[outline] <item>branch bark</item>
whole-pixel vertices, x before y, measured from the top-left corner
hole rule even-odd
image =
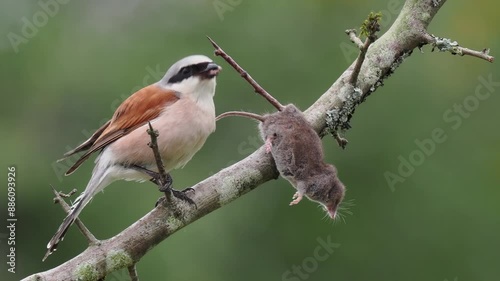
[[[91,245],[79,255],[55,268],[26,277],[22,280],[99,280],[114,271],[123,268],[131,268],[153,247],[180,229],[202,217],[240,197],[265,182],[279,177],[270,154],[265,154],[263,146],[248,157],[193,186],[195,193],[191,196],[197,207],[196,209],[186,202],[179,202],[176,206],[160,205],[123,231],[110,239],[101,241],[100,245]],[[356,86],[359,90],[355,91],[349,82],[355,63],[348,67],[344,72],[322,96],[309,108],[304,112],[308,120],[317,132],[322,132],[327,128],[326,113],[333,111],[351,116],[355,107],[380,86],[383,82],[411,53],[413,49],[429,43],[427,28],[434,16],[446,1],[416,0],[407,0],[398,17],[388,31],[369,47],[364,62],[360,69]]]

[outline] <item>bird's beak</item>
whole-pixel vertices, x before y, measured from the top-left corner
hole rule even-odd
[[[222,68],[213,62],[210,62],[205,69],[200,72],[201,75],[206,78],[213,78],[218,75]]]

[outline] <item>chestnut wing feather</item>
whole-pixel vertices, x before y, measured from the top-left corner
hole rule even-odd
[[[88,159],[91,154],[98,151],[134,130],[159,116],[162,111],[165,107],[174,103],[179,100],[179,94],[172,90],[163,89],[158,86],[153,84],[138,91],[128,98],[118,107],[108,125],[91,145],[84,143],[89,149],[64,175],[68,175],[74,172],[84,161]],[[94,137],[95,133],[91,138]]]
[[[65,153],[63,158],[58,160],[58,162],[63,160],[72,155],[82,151],[88,150],[95,142],[109,125],[111,121],[112,120],[108,120],[105,124],[100,127],[90,138],[80,145],[72,150],[69,151]]]

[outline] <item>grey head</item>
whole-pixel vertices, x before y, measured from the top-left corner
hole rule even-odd
[[[160,82],[163,85],[169,85],[180,83],[191,78],[199,78],[200,80],[211,79],[217,76],[221,69],[221,67],[214,63],[209,57],[202,55],[191,55],[180,60],[173,64],[168,70]]]

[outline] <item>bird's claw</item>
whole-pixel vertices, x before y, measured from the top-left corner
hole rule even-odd
[[[192,204],[196,206],[196,203],[186,194],[186,190],[189,190],[189,188],[186,189],[182,191],[180,191],[173,189],[171,189],[172,194],[178,199],[182,200],[189,203],[190,204]]]
[[[162,205],[165,201],[169,201],[172,195],[176,198],[191,204],[195,205],[195,207],[197,207],[196,203],[184,192],[192,190],[190,189],[192,188],[187,188],[186,190],[180,191],[174,189],[170,189],[166,191],[165,192],[165,196],[160,197],[155,203],[155,207],[159,206],[157,205]]]
[[[160,191],[165,193],[165,196],[158,199],[156,203],[155,202],[155,207],[157,206],[165,200],[167,200],[167,201],[171,199],[172,195],[176,198],[186,202],[190,204],[192,204],[196,206],[196,204],[186,193],[190,191],[191,191],[195,192],[193,188],[187,188],[181,191],[173,189],[171,186],[163,186],[159,188]]]
[[[173,180],[169,173],[167,175],[166,182],[163,184],[161,185],[157,183],[162,182],[162,180],[156,179],[155,180],[157,184],[159,187],[159,191],[162,192],[166,192],[170,190],[172,190]]]

